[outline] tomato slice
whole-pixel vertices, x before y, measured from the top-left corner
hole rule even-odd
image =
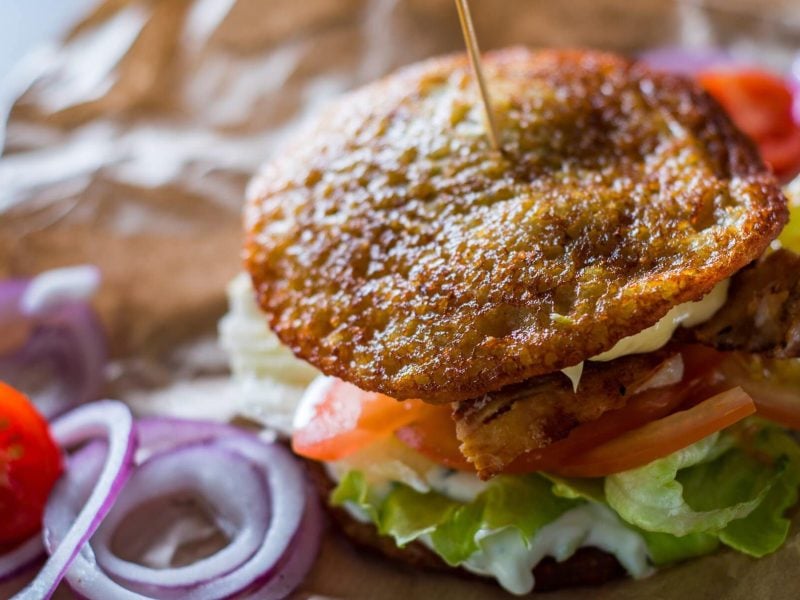
[[[755,141],[765,161],[771,166],[778,177],[789,179],[800,170],[800,125],[794,122],[792,114],[793,93],[786,81],[770,73],[754,69],[725,69],[699,73],[697,77],[700,84],[724,107],[738,127]]]
[[[52,488],[62,471],[62,454],[52,438],[47,423],[26,396],[0,381],[0,516],[0,546],[13,546],[27,539],[40,529],[44,506]]]
[[[296,429],[292,437],[292,449],[299,455],[318,460],[333,461],[341,459],[388,435],[417,418],[425,404],[418,400],[398,401],[378,393],[366,392],[351,384],[337,379],[328,381],[326,385],[320,386],[303,400],[310,405],[301,407],[300,411],[308,411],[309,416],[305,423]]]
[[[698,383],[690,385],[681,384],[664,388],[652,389],[632,397],[625,407],[603,414],[599,419],[576,427],[566,438],[539,450],[527,453],[517,458],[505,471],[512,473],[527,473],[539,471],[557,471],[559,466],[575,455],[584,453],[621,435],[670,414],[686,402],[691,395],[696,393]]]
[[[754,400],[759,416],[791,429],[800,430],[800,363],[794,360],[772,360],[750,355],[729,354],[721,364],[719,372],[728,384],[741,386]]]
[[[751,397],[739,386],[707,399],[687,410],[680,411],[623,434],[603,444],[567,460],[551,471],[564,476],[577,477],[599,477],[639,467],[690,445],[756,412],[756,407]]]
[[[783,179],[791,179],[800,169],[800,127],[795,126],[788,129],[785,135],[766,138],[758,142],[761,152],[765,159],[772,167],[776,174]]]
[[[420,412],[417,419],[396,431],[396,437],[405,444],[432,460],[449,468],[475,473],[475,468],[463,455],[460,450],[460,444],[457,438],[455,422],[452,417],[452,409],[448,406],[425,405]]]
[[[754,69],[723,69],[698,73],[698,81],[726,110],[734,119],[738,126],[753,138],[758,139],[781,133],[792,124],[792,93],[786,82],[781,78],[765,71]]]

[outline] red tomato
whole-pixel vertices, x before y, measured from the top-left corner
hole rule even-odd
[[[771,166],[778,177],[790,180],[800,169],[800,125],[794,122],[792,114],[793,93],[784,80],[772,74],[753,69],[727,69],[700,73],[697,78],[701,85],[724,107],[738,127],[756,142],[765,161]]]
[[[679,411],[619,436],[586,452],[570,458],[551,471],[564,476],[575,477],[599,477],[642,466],[688,446],[755,413],[756,409],[752,399],[740,388],[734,388],[709,398],[687,410]]]
[[[0,545],[12,546],[21,542],[33,535],[40,529],[44,506],[51,490],[62,471],[62,459],[61,452],[51,436],[46,422],[27,398],[12,387],[0,382],[0,516]]]
[[[791,429],[800,430],[800,370],[794,361],[771,360],[733,353],[725,355],[725,359],[720,365],[719,371],[727,385],[740,386],[753,398],[759,416]]]
[[[449,468],[465,471],[474,472],[476,468],[467,461],[460,450],[460,443],[457,438],[455,423],[452,417],[452,410],[449,405],[426,405],[420,411],[418,418],[409,424],[397,430],[396,435],[398,439],[408,446],[416,450],[430,459]]]
[[[517,458],[505,471],[513,473],[528,473],[538,471],[558,471],[557,467],[571,457],[588,451],[625,433],[643,426],[650,422],[664,417],[675,411],[696,390],[696,386],[680,384],[672,387],[649,390],[635,396],[623,408],[605,413],[599,419],[576,427],[566,438],[539,450],[527,453]]]
[[[292,449],[299,455],[318,460],[332,461],[341,459],[382,438],[389,436],[396,430],[414,420],[425,405],[419,400],[398,401],[382,394],[366,392],[353,385],[340,380],[332,380],[325,388],[320,390],[320,395],[309,409],[310,413],[307,422],[295,430],[292,439]]]
[[[544,448],[521,455],[505,469],[505,473],[527,473],[539,471],[557,472],[559,465],[566,463],[570,458],[602,445],[626,433],[674,413],[679,407],[686,408],[714,394],[715,390],[706,384],[705,377],[701,377],[701,369],[707,375],[709,366],[716,363],[716,356],[704,353],[699,349],[692,348],[683,353],[687,361],[698,359],[701,355],[709,360],[703,367],[687,367],[687,372],[693,379],[671,387],[649,390],[635,396],[623,408],[606,413],[596,420],[579,426],[570,432],[569,436]],[[449,407],[427,406],[421,410],[417,419],[396,432],[397,438],[437,463],[460,470],[474,471],[474,467],[461,454]]]

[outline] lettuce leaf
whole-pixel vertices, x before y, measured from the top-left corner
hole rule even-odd
[[[474,501],[467,503],[455,501],[435,492],[422,493],[402,484],[396,484],[382,497],[371,491],[362,473],[358,471],[349,471],[334,491],[331,498],[332,505],[340,506],[349,503],[371,519],[381,534],[392,536],[398,545],[402,546],[424,535],[428,535],[434,549],[448,564],[455,565],[462,563],[478,550],[476,535],[479,530],[499,530],[505,528],[516,528],[523,539],[530,539],[538,530],[582,502],[558,497],[551,493],[551,483],[537,475],[497,477]]]
[[[676,555],[713,548],[710,536],[741,552],[758,557],[777,550],[785,541],[789,528],[789,521],[783,513],[797,502],[800,479],[800,449],[791,436],[779,428],[751,421],[724,434],[712,436],[669,456],[637,469],[607,477],[604,486],[608,503],[625,520],[640,529],[647,540],[654,562],[669,562]],[[654,537],[652,533],[668,533],[681,539],[681,547],[676,547],[674,539]]]
[[[724,465],[717,465],[714,474],[690,473],[695,482],[693,487],[685,480],[688,501],[700,509],[712,494],[720,499],[730,501],[734,492],[732,485],[723,482],[727,471],[731,480],[736,479],[741,482],[739,492],[751,493],[757,486],[766,485],[770,478],[777,479],[761,503],[747,518],[733,521],[720,532],[719,539],[725,544],[739,551],[755,557],[761,557],[777,550],[786,539],[791,521],[784,516],[785,511],[797,503],[800,481],[800,448],[791,436],[779,428],[770,426],[754,431],[746,431],[740,447],[723,457],[727,460]],[[713,465],[707,465],[705,470],[710,470]]]
[[[634,527],[644,539],[648,549],[649,558],[654,565],[659,566],[682,561],[712,553],[719,547],[720,542],[716,535],[705,533],[694,533],[680,537],[664,533],[646,531]]]
[[[624,524],[644,538],[651,563],[659,566],[714,552],[721,543],[757,558],[774,551],[785,541],[790,523],[783,513],[797,502],[800,483],[800,445],[783,429],[752,419],[728,431],[714,435],[649,465],[602,479],[569,479],[546,474],[496,477],[472,502],[459,502],[433,491],[425,493],[400,483],[371,486],[359,470],[348,471],[331,496],[333,505],[347,505],[375,524],[381,534],[391,536],[400,547],[423,536],[449,565],[462,564],[478,551],[482,532],[492,531],[519,536],[525,545],[541,528],[559,518],[566,511],[589,502],[605,504],[616,512]]]
[[[787,186],[784,191],[789,201],[790,218],[788,223],[778,238],[782,245],[786,248],[800,253],[800,177],[797,177]]]
[[[690,446],[642,467],[606,477],[604,489],[608,503],[626,521],[644,530],[682,536],[692,533],[719,531],[732,521],[746,517],[763,501],[776,479],[773,475],[763,482],[761,476],[755,476],[758,482],[752,482],[750,477],[741,478],[741,471],[718,473],[719,466],[717,459],[729,449],[731,444],[729,437],[714,434]],[[705,476],[715,476],[714,484],[702,485],[705,496],[693,496],[699,508],[695,509],[684,495],[684,487],[677,472],[700,465],[699,482]]]
[[[644,538],[647,547],[649,558],[654,565],[658,566],[681,561],[712,553],[719,547],[719,540],[716,535],[703,533],[695,533],[680,537],[667,533],[647,531],[624,521],[621,521]],[[558,496],[569,498],[582,498],[601,503],[606,503],[603,478],[563,478],[547,474],[546,477],[553,482],[553,493]]]

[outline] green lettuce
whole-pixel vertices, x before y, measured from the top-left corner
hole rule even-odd
[[[656,566],[660,566],[682,561],[712,553],[718,548],[720,543],[718,537],[712,534],[704,533],[693,533],[680,537],[665,533],[651,532],[633,527],[645,540],[651,562]]]
[[[721,493],[710,485],[705,488],[709,501],[702,500],[702,509],[695,509],[684,495],[684,487],[678,476],[678,472],[713,462],[714,468],[702,470],[705,475],[716,475],[717,458],[730,448],[730,437],[714,434],[692,445],[642,467],[609,476],[605,479],[605,495],[610,506],[626,521],[644,530],[682,536],[692,533],[720,530],[733,520],[746,517],[760,504],[775,481],[772,477],[762,485],[747,485],[755,490],[753,494],[736,494],[743,481],[739,476],[718,478],[717,483],[727,487],[738,487],[732,494],[726,489]]]
[[[784,247],[796,252],[800,252],[800,178],[796,178],[784,191],[789,199],[790,218],[788,223],[779,237],[779,240]]]
[[[474,535],[481,529],[497,530],[509,527],[516,528],[524,539],[530,539],[538,530],[581,502],[556,496],[551,491],[552,485],[540,475],[504,476],[495,478],[488,487],[471,502],[465,503],[450,499],[434,491],[423,493],[403,484],[395,483],[387,493],[379,494],[372,492],[362,473],[358,471],[349,471],[332,494],[331,501],[336,506],[349,504],[368,516],[382,534],[392,536],[398,545],[402,546],[424,535],[428,535],[434,550],[449,564],[456,565],[462,563],[478,550]]]
[[[776,427],[751,423],[727,433],[711,436],[693,445],[643,467],[606,477],[604,488],[606,501],[626,521],[642,531],[652,551],[658,540],[664,561],[674,553],[674,539],[657,540],[647,533],[667,533],[687,542],[678,554],[713,547],[711,537],[745,554],[759,557],[777,550],[786,538],[790,523],[783,513],[797,501],[797,490],[800,483],[800,449],[790,435]]]
[[[643,536],[651,562],[659,566],[714,552],[721,543],[757,558],[776,550],[786,539],[790,524],[784,513],[797,502],[800,483],[800,445],[782,429],[752,419],[721,434],[717,434],[638,469],[598,479],[573,479],[544,474],[496,477],[472,502],[459,502],[433,491],[424,493],[401,483],[373,487],[359,470],[346,473],[330,498],[335,506],[347,505],[375,524],[381,534],[393,537],[400,547],[425,535],[432,548],[450,565],[459,565],[480,550],[475,536],[479,531],[515,529],[523,540],[531,540],[540,529],[574,507],[590,502],[606,504],[619,515],[623,524]]]
[[[696,533],[685,535],[680,537],[667,533],[647,531],[624,521],[621,522],[641,535],[645,541],[651,562],[657,566],[686,560],[714,552],[719,546],[718,536],[704,533]],[[601,478],[566,478],[546,475],[553,483],[553,493],[558,496],[569,498],[581,498],[591,501],[607,504],[604,486],[605,480]]]

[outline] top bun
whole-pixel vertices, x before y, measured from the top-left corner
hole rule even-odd
[[[510,49],[486,54],[484,64],[504,152],[492,151],[485,136],[481,108],[466,56],[449,56],[414,65],[341,98],[253,181],[247,207],[245,259],[262,306],[281,341],[325,373],[401,399],[416,397],[439,403],[469,398],[566,367],[611,348],[619,340],[652,325],[676,304],[699,299],[715,285],[760,255],[788,219],[785,197],[750,142],[735,127],[720,107],[689,78],[650,71],[646,66],[612,54],[588,51]]]

